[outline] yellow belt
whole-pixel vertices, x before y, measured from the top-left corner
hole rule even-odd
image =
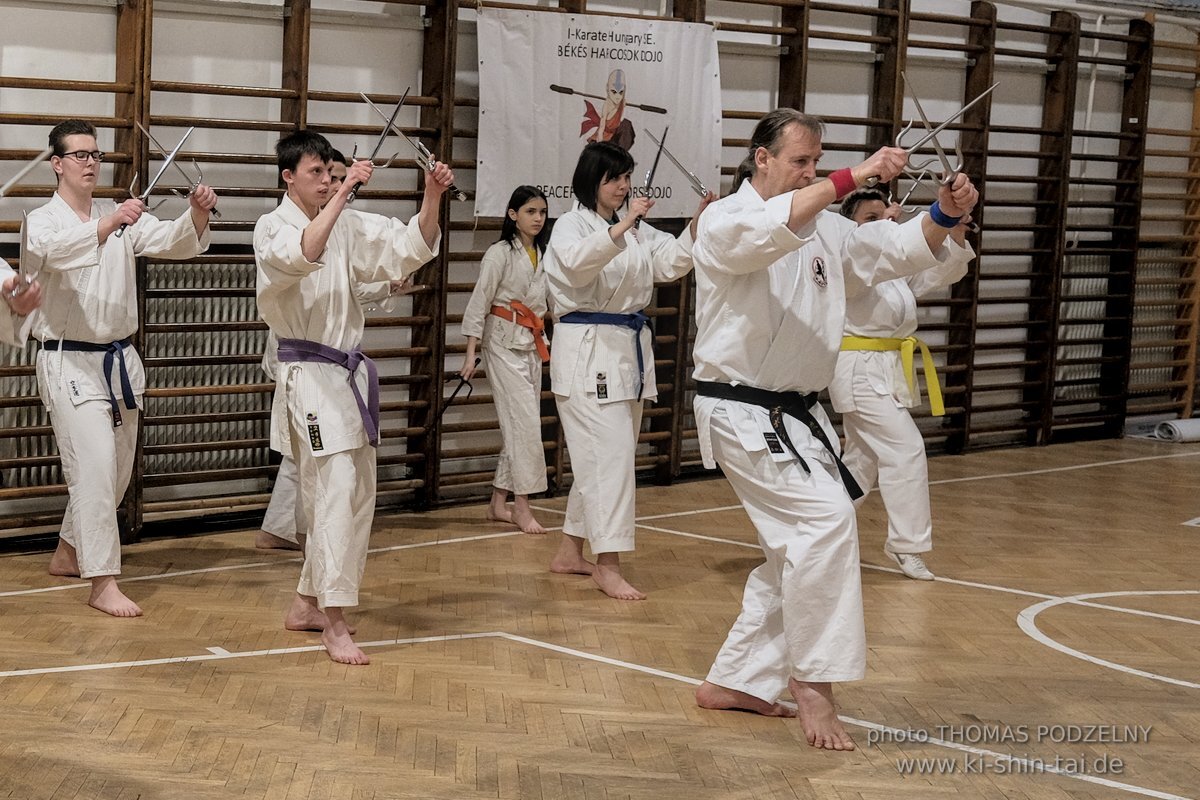
[[[900,351],[902,365],[909,389],[916,397],[916,383],[914,367],[914,352],[919,346],[921,353],[927,391],[933,416],[944,416],[945,410],[941,389],[930,352],[926,344],[914,336],[903,338],[891,338],[844,336],[841,347],[842,351]]]

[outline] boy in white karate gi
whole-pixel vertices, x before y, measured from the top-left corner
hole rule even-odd
[[[283,453],[261,528],[256,534],[255,546],[259,549],[303,550],[307,529],[298,495],[299,483],[296,464],[290,453]],[[355,290],[360,302],[390,312],[394,305],[394,298],[407,292],[411,286],[410,279],[399,281],[385,281],[357,285]],[[330,165],[329,197],[336,195],[347,175],[348,162],[343,154],[335,148]],[[279,366],[277,358],[278,340],[270,333],[262,363],[262,370],[272,382],[276,381]],[[347,208],[342,213],[355,213],[352,208]]]
[[[217,204],[216,194],[203,184],[190,193],[188,210],[172,221],[161,221],[146,212],[144,204],[135,197],[118,204],[108,199],[93,199],[103,157],[97,146],[95,128],[85,120],[71,119],[58,124],[50,133],[51,163],[59,184],[51,201],[30,213],[27,220],[28,257],[39,264],[43,303],[32,319],[32,336],[42,342],[36,365],[40,392],[54,431],[69,495],[57,549],[50,562],[50,574],[91,579],[90,606],[118,617],[139,616],[142,610],[119,590],[115,576],[120,574],[120,544],[116,513],[131,476],[145,383],[143,364],[128,338],[138,330],[135,258],[142,256],[170,259],[191,258],[208,248],[210,210]]]
[[[277,339],[280,367],[272,415],[271,446],[296,460],[301,500],[310,531],[298,591],[285,616],[285,629],[318,631],[331,659],[345,664],[367,664],[370,660],[354,642],[342,609],[357,605],[375,502],[375,448],[378,443],[378,380],[373,364],[359,349],[366,321],[355,287],[377,280],[401,280],[435,256],[441,240],[438,216],[441,197],[454,180],[451,170],[440,162],[427,176],[420,212],[408,223],[375,214],[345,212],[351,190],[370,181],[372,164],[363,160],[350,165],[345,182],[332,197],[329,192],[332,148],[323,136],[303,129],[285,137],[276,145],[279,171],[288,191],[277,209],[260,218],[254,230],[258,310]]]

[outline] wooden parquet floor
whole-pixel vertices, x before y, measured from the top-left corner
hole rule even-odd
[[[0,557],[0,798],[107,800],[246,798],[301,800],[540,798],[687,800],[803,798],[885,800],[1200,797],[1200,528],[1184,524],[1200,517],[1200,446],[1125,440],[932,459],[936,583],[900,578],[881,554],[886,522],[876,495],[859,514],[870,663],[866,680],[839,688],[840,708],[861,748],[850,755],[813,751],[796,722],[697,709],[691,696],[738,611],[744,577],[759,561],[751,528],[723,479],[639,491],[639,550],[626,562],[630,578],[651,597],[640,604],[606,599],[584,578],[552,575],[545,568],[559,536],[526,537],[484,520],[483,506],[378,518],[357,623],[373,664],[351,668],[328,661],[313,634],[288,633],[279,624],[299,572],[295,554],[253,550],[251,531],[145,543],[125,549],[125,590],[148,611],[144,619],[115,621],[85,607],[86,589],[45,574],[48,554]],[[557,526],[562,515],[546,509],[542,522]],[[565,498],[539,504],[561,511]]]

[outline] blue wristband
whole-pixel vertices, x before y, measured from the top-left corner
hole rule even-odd
[[[929,208],[929,214],[933,222],[937,225],[944,228],[951,229],[957,226],[961,220],[961,216],[957,217],[946,215],[941,209],[937,201],[934,201]]]

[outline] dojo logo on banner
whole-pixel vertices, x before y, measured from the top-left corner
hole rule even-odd
[[[548,196],[551,216],[561,215],[572,208],[571,180],[580,151],[588,142],[611,141],[629,151],[637,163],[633,177],[635,194],[644,190],[645,176],[658,150],[645,131],[661,138],[667,130],[666,148],[707,186],[719,186],[721,134],[720,84],[715,31],[710,25],[670,21],[560,14],[543,10],[481,9],[478,19],[480,104],[475,215],[503,216],[513,186],[535,184]],[[663,158],[649,193],[656,201],[652,217],[691,217],[698,199],[684,173]]]

